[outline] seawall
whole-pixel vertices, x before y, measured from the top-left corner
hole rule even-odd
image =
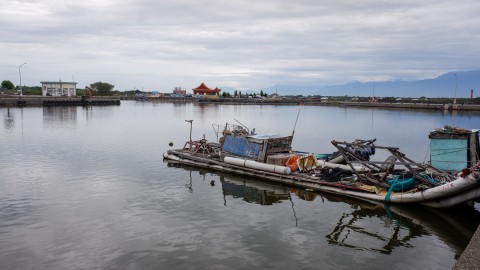
[[[87,99],[83,99],[80,97],[53,97],[31,96],[22,96],[14,97],[8,96],[10,97],[0,97],[0,107],[17,107],[40,106],[66,106],[99,105],[120,105],[120,98],[114,97],[92,97]]]

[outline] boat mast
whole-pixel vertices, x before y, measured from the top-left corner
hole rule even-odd
[[[301,109],[301,106],[299,106],[299,108],[296,119],[292,133],[292,138],[294,135],[297,123]]]

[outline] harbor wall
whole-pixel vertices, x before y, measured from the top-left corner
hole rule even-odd
[[[82,97],[54,97],[32,96],[18,96],[14,97],[8,96],[10,97],[0,97],[0,107],[16,107],[39,106],[70,106],[93,105],[120,105],[120,98],[114,97],[93,97],[86,99],[82,99]]]
[[[444,103],[402,102],[363,102],[355,101],[357,102],[347,101],[325,101],[302,99],[294,99],[290,98],[280,99],[269,99],[247,98],[220,98],[216,99],[195,100],[198,104],[206,103],[230,104],[259,105],[263,104],[268,105],[304,105],[327,106],[350,107],[376,108],[397,109],[428,110],[441,110],[476,111],[480,112],[480,105],[474,104],[467,104],[463,103],[459,104]]]
[[[187,103],[192,102],[198,104],[221,104],[244,105],[298,105],[321,106],[354,107],[373,108],[396,109],[427,110],[452,111],[463,111],[480,112],[480,105],[474,104],[461,103],[457,104],[447,103],[399,102],[387,102],[331,101],[325,101],[296,98],[269,98],[265,99],[259,98],[227,98],[205,99],[199,99],[188,97],[170,97],[168,98],[160,98],[140,99],[140,101],[153,102],[160,102]],[[46,101],[56,102],[63,101],[67,102],[70,101],[74,103],[81,100],[81,97],[54,97],[32,96],[10,96],[0,97],[0,107],[8,106],[9,107],[16,107],[20,100],[27,106],[43,106]],[[93,101],[97,100],[110,101],[114,103],[127,98],[121,97],[106,97],[93,96],[89,100]]]

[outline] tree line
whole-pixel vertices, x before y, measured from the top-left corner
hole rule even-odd
[[[262,89],[258,95],[256,94],[258,93],[242,94],[242,92],[238,90],[234,90],[233,97],[255,97],[259,96],[262,97],[266,97],[268,96],[267,93],[263,92],[263,90]],[[228,98],[233,96],[228,92],[223,92],[222,95],[222,97]]]
[[[88,86],[93,89],[93,95],[101,96],[122,95],[120,91],[114,91],[114,85],[109,83],[100,81],[93,83]],[[1,83],[1,92],[8,94],[16,94],[18,89],[19,91],[21,86],[16,86],[9,80],[3,80]],[[22,91],[23,95],[42,95],[42,86],[22,86]],[[85,95],[85,89],[81,89],[77,88],[77,96]]]

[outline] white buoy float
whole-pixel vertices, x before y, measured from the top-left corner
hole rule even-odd
[[[260,170],[270,172],[282,174],[287,175],[291,174],[291,171],[289,167],[256,162],[256,161],[237,158],[231,157],[225,157],[223,162],[230,164],[243,167]]]

